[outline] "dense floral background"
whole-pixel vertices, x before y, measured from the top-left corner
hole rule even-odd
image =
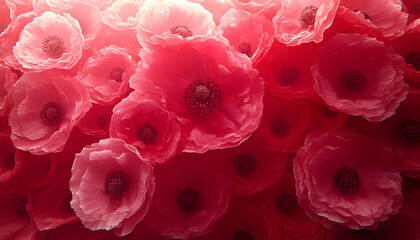
[[[179,240],[322,240],[327,239],[420,240],[420,2],[416,0],[98,0],[0,0],[0,239],[46,240],[115,239]]]

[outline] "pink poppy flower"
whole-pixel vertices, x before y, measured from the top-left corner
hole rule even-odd
[[[278,226],[281,237],[276,239],[293,240],[298,239],[313,240],[317,240],[322,239],[327,240],[328,232],[321,224],[315,222],[306,215],[303,209],[299,206],[296,194],[295,183],[293,176],[289,173],[286,173],[278,179],[278,184],[269,189],[261,194],[258,202],[256,202],[262,206],[260,208],[265,209],[275,216],[271,221],[274,221]]]
[[[395,113],[396,108],[406,97],[408,90],[408,85],[403,82],[403,71],[405,67],[404,59],[400,56],[396,54],[392,48],[373,38],[367,36],[356,34],[337,34],[323,45],[316,54],[316,64],[312,68],[312,72],[314,79],[314,88],[319,95],[332,110],[336,110],[351,115],[360,115],[370,121],[375,122],[383,120]]]
[[[181,132],[177,119],[170,113],[166,110],[158,103],[145,99],[136,92],[134,92],[118,104],[114,108],[110,126],[110,136],[114,138],[121,138],[126,142],[136,147],[139,151],[141,158],[153,164],[165,162],[176,154]]]
[[[106,230],[114,229],[114,233],[119,236],[126,235],[133,231],[135,225],[143,219],[150,205],[155,186],[152,166],[140,158],[138,151],[132,146],[128,145],[120,139],[105,139],[84,148],[81,153],[76,154],[72,169],[72,175],[70,181],[70,188],[73,197],[71,203],[72,207],[86,228],[93,230],[105,229]]]
[[[225,216],[218,222],[210,233],[203,238],[203,240],[252,240],[257,239],[272,240],[276,240],[280,239],[279,233],[272,214],[268,214],[261,209],[254,206],[250,201],[244,200],[234,200],[229,203],[229,207]]]
[[[78,127],[82,132],[86,134],[95,136],[99,138],[107,138],[109,135],[110,119],[111,121],[112,112],[115,105],[103,105],[93,104],[85,116],[78,125]]]
[[[310,69],[311,66],[315,64],[315,59],[314,54],[316,46],[315,44],[310,43],[292,47],[274,40],[269,47],[264,53],[261,58],[257,60],[255,66],[261,76],[264,80],[267,87],[271,93],[278,97],[291,100],[296,98],[305,97],[315,99],[319,99],[313,87],[313,78]]]
[[[140,17],[139,8],[143,5],[143,0],[116,0],[111,5],[101,12],[101,18],[103,23],[107,25],[111,28],[117,30],[132,29],[136,29]]]
[[[25,73],[13,87],[10,94],[13,107],[9,116],[9,121],[12,131],[11,138],[18,149],[29,151],[34,154],[43,154],[62,151],[65,144],[73,127],[77,125],[89,109],[91,105],[87,90],[78,77],[69,79],[56,71],[50,71],[39,73]]]
[[[334,130],[323,133],[313,133],[306,139],[305,143],[299,150],[293,162],[296,192],[300,204],[311,218],[329,228],[339,225],[354,229],[368,228],[375,229],[379,222],[387,220],[390,215],[397,213],[402,204],[401,181],[400,171],[395,157],[391,149],[382,142],[348,130]]]
[[[99,104],[113,104],[119,102],[127,93],[129,86],[128,80],[134,73],[136,69],[136,63],[125,49],[119,48],[112,45],[100,50],[93,56],[87,60],[83,68],[80,72],[80,76],[87,87],[89,91],[89,94],[93,102]]]
[[[27,24],[31,22],[37,15],[33,12],[29,12],[18,16],[10,25],[10,27],[7,32],[4,32],[4,34],[0,35],[0,60],[4,62],[6,66],[12,67],[16,69],[23,70],[22,65],[18,61],[13,52],[13,48],[19,40],[19,35],[20,37],[21,32]]]
[[[267,188],[276,183],[279,177],[286,172],[286,166],[288,162],[288,157],[286,153],[274,151],[266,150],[259,140],[257,136],[253,136],[237,147],[212,151],[207,153],[215,160],[216,169],[225,173],[230,185],[231,191],[233,196],[247,196]]]
[[[170,46],[179,45],[188,42],[195,42],[202,41],[207,38],[214,35],[215,25],[212,14],[199,4],[193,3],[186,0],[151,0],[145,2],[143,6],[139,9],[139,21],[137,37],[141,45],[148,51],[153,51]]]
[[[153,201],[145,221],[157,234],[177,239],[193,239],[210,231],[214,225],[226,212],[230,198],[230,191],[226,179],[214,169],[209,167],[207,159],[203,159],[199,154],[189,154],[184,154],[178,155],[165,164],[156,166],[155,170],[156,178],[156,190]]]
[[[62,15],[51,12],[44,12],[41,16],[37,17],[30,23],[25,26],[20,35],[19,40],[13,48],[14,55],[24,68],[38,71],[52,68],[69,69],[73,67],[81,57],[84,40],[79,23],[66,12]]]
[[[213,15],[213,19],[216,24],[219,24],[219,22],[222,16],[228,11],[234,7],[232,0],[189,0],[190,2],[197,3],[204,7],[206,9]]]
[[[13,186],[14,190],[13,191],[1,189],[0,200],[0,210],[1,214],[0,223],[0,239],[11,240],[16,238],[20,231],[30,224],[31,219],[30,218],[27,211],[27,193],[21,185],[16,184]]]
[[[267,92],[264,98],[264,111],[260,125],[256,133],[257,133],[265,148],[276,151],[291,152],[296,152],[303,143],[308,131],[308,127],[310,123],[311,115],[311,102],[306,99],[302,98],[290,101],[275,97]],[[299,112],[295,110],[299,108]]]
[[[253,62],[260,56],[262,52],[268,45],[274,33],[274,27],[272,22],[258,15],[251,15],[243,11],[232,9],[221,18],[219,28],[222,32],[223,36],[228,40],[230,45],[235,48],[240,52],[250,57]]]
[[[132,58],[136,59],[136,62],[140,61],[139,53],[142,48],[137,39],[136,34],[136,30],[131,29],[117,30],[112,29],[104,25],[93,43],[92,49],[95,51],[98,51],[111,45],[113,45],[117,47],[122,48],[129,52]]]
[[[257,71],[252,68],[248,57],[235,51],[231,52],[225,43],[215,39],[209,39],[203,42],[191,43],[180,49],[166,48],[152,54],[143,51],[141,66],[130,80],[130,86],[139,91],[146,96],[157,101],[164,101],[168,110],[174,112],[181,124],[182,131],[181,140],[181,148],[190,152],[203,152],[207,150],[224,148],[236,146],[250,136],[253,131],[257,128],[262,114],[262,98],[264,91],[263,81],[258,77]]]
[[[4,0],[12,11],[12,14],[13,18],[20,15],[33,10],[33,0]]]
[[[337,12],[337,17],[347,22],[351,28],[358,32],[365,33],[373,33],[373,37],[392,38],[396,38],[403,35],[408,18],[408,14],[402,11],[402,2],[399,0],[374,0],[370,1],[356,0],[341,0],[340,4],[340,8]]]
[[[17,78],[16,74],[12,73],[9,67],[4,66],[0,64],[0,116],[4,115],[5,111],[6,113],[8,109],[8,93],[11,89],[14,83],[16,82]]]
[[[275,35],[281,43],[283,43],[289,46],[293,46],[313,41],[313,42],[318,43],[322,41],[324,32],[333,22],[340,0],[306,0],[302,1],[288,0],[284,0],[281,4],[276,16],[274,16],[273,21],[275,28]]]

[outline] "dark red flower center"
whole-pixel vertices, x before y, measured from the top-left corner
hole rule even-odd
[[[192,189],[188,188],[184,190],[183,190],[178,193],[177,200],[177,205],[179,209],[180,210],[185,213],[193,213],[199,210],[199,209],[201,202],[201,194],[196,191]]]
[[[15,206],[15,212],[17,216],[21,218],[25,218],[28,217],[28,213],[26,209],[26,207],[28,200],[26,198],[17,202]]]
[[[105,189],[105,194],[109,196],[112,199],[120,199],[128,190],[130,183],[129,176],[125,173],[120,170],[116,170],[107,174],[104,187]]]
[[[357,193],[360,189],[361,185],[361,182],[360,177],[358,173],[354,168],[346,167],[341,167],[336,170],[332,178],[335,190],[342,194],[349,195]]]
[[[400,134],[406,139],[409,144],[420,144],[420,121],[412,120],[406,120],[401,123],[399,130]]]
[[[3,161],[3,164],[6,169],[11,170],[15,167],[15,152],[10,152],[6,154],[6,156]]]
[[[233,237],[233,240],[255,240],[255,236],[250,233],[246,231],[241,230],[241,231],[236,232]]]
[[[235,156],[233,162],[233,166],[237,174],[242,177],[247,177],[251,175],[254,171],[256,168],[256,160],[252,154],[247,153],[243,153]]]
[[[249,57],[251,57],[253,53],[252,48],[252,46],[250,42],[242,42],[238,45],[237,49],[239,52],[244,54],[248,56]]]
[[[125,71],[125,70],[120,67],[116,67],[114,68],[113,68],[110,74],[109,78],[116,81],[117,82],[122,82],[122,78]]]
[[[287,136],[288,132],[289,134],[290,127],[289,122],[284,119],[280,118],[275,120],[270,124],[270,131],[275,138],[281,138]]]
[[[358,92],[365,88],[367,80],[365,76],[358,71],[347,71],[345,72],[344,72],[340,80],[340,86],[345,90],[348,92]]]
[[[61,56],[65,50],[65,43],[62,38],[59,37],[55,35],[50,35],[45,38],[42,44],[42,49],[49,57],[53,58],[57,58],[61,57]]]
[[[46,126],[54,125],[59,123],[62,119],[64,115],[64,108],[59,103],[55,102],[48,102],[47,105],[46,103],[40,113],[40,118],[42,123]]]
[[[278,76],[277,83],[283,87],[290,86],[294,85],[298,80],[300,76],[300,72],[295,68],[291,67],[287,67],[280,71],[279,75]]]
[[[314,25],[317,12],[318,8],[314,6],[310,5],[306,7],[305,7],[301,14],[299,21],[301,27],[305,29],[310,27]]]
[[[363,17],[367,20],[371,20],[370,16],[364,11],[358,10],[354,10],[354,12],[359,12],[365,16]]]
[[[185,91],[184,96],[184,101],[189,111],[194,114],[199,115],[205,115],[209,113],[213,112],[217,110],[221,104],[223,100],[223,93],[219,86],[214,82],[210,80],[196,80],[188,85]]]
[[[296,195],[288,193],[280,193],[275,199],[275,206],[276,210],[280,213],[287,214],[291,214],[295,212],[298,208],[298,203]]]
[[[411,51],[407,54],[406,61],[407,63],[412,65],[417,71],[420,71],[420,53],[412,51]]]
[[[137,136],[138,140],[142,142],[147,145],[153,144],[157,138],[158,134],[156,128],[151,125],[152,124],[146,123],[144,124],[142,124],[137,130]]]
[[[182,25],[179,25],[172,27],[170,30],[172,34],[177,34],[183,37],[184,38],[193,36],[193,34],[189,29],[188,27]]]

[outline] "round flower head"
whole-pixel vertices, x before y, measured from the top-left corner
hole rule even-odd
[[[11,112],[9,116],[9,123],[12,129],[11,138],[17,148],[28,151],[34,154],[44,154],[52,152],[58,152],[62,150],[74,126],[76,126],[90,108],[91,104],[86,88],[77,77],[69,79],[56,71],[49,71],[40,73],[24,73],[22,77],[15,83],[10,93],[12,106]]]
[[[348,130],[333,130],[322,134],[314,133],[307,138],[304,145],[300,148],[293,162],[296,191],[300,204],[311,218],[329,228],[333,227],[337,224],[355,229],[366,228],[376,228],[379,222],[386,220],[391,215],[396,213],[402,204],[403,197],[401,191],[401,179],[399,167],[393,152],[384,143]]]
[[[100,50],[93,56],[87,60],[84,67],[80,73],[81,78],[88,88],[93,102],[100,104],[110,104],[118,102],[127,92],[129,86],[128,82],[130,77],[135,73],[136,63],[125,49],[123,49],[112,45]]]
[[[148,51],[155,51],[163,47],[177,45],[191,41],[201,41],[206,38],[213,35],[215,24],[212,17],[212,14],[199,4],[193,3],[186,0],[149,0],[151,1],[146,1],[139,11],[139,21],[137,38],[141,45]]]
[[[13,48],[14,55],[22,66],[27,69],[37,70],[37,71],[54,68],[65,69],[70,69],[75,65],[81,57],[84,40],[79,23],[67,13],[60,15],[50,11],[44,13],[25,26],[20,35],[19,40]]]
[[[258,15],[251,15],[243,11],[232,9],[221,18],[219,27],[221,30],[224,37],[229,40],[229,44],[235,48],[240,52],[251,58],[253,62],[258,58],[263,50],[267,47],[270,40],[274,33],[274,28],[272,22]]]
[[[81,153],[76,154],[72,169],[72,175],[70,181],[70,189],[72,193],[72,197],[71,205],[74,210],[86,228],[93,230],[105,229],[107,230],[114,229],[114,233],[119,236],[126,235],[133,231],[135,225],[143,219],[150,206],[155,187],[153,171],[151,165],[141,159],[137,150],[132,146],[128,145],[120,139],[105,139],[84,148]]]
[[[158,234],[177,239],[193,239],[210,231],[213,226],[226,212],[230,198],[230,193],[228,185],[225,178],[214,169],[208,167],[198,154],[181,154],[174,158],[166,164],[157,166],[155,170],[156,176],[156,192],[146,220],[150,228]]]
[[[300,1],[292,0],[285,0],[280,6],[280,8],[273,20],[275,27],[275,35],[281,43],[293,46],[313,41],[317,43],[321,42],[323,39],[323,32],[332,24],[339,4],[339,0],[304,0]]]
[[[366,36],[355,34],[337,34],[323,45],[316,54],[316,64],[312,68],[312,72],[314,79],[314,88],[319,95],[332,110],[336,110],[351,115],[359,115],[373,122],[381,121],[395,113],[396,108],[406,97],[408,90],[407,84],[403,82],[403,70],[406,66],[403,58],[396,54],[392,48],[384,45],[384,43],[372,38]]]
[[[402,1],[398,0],[374,0],[370,1],[356,0],[341,0],[340,4],[340,8],[337,12],[337,17],[351,25],[349,27],[360,32],[372,33],[375,37],[388,38],[396,38],[403,35],[406,25],[408,17],[408,14],[402,11]]]
[[[153,101],[147,99],[143,99],[137,92],[134,92],[115,106],[111,120],[110,129],[110,136],[116,138],[121,138],[126,142],[137,147],[142,158],[154,164],[158,163],[162,163],[173,157],[176,153],[180,136],[180,132],[179,124],[175,117],[167,111],[159,104]]]
[[[226,44],[216,39],[209,39],[199,43],[191,43],[179,49],[166,48],[151,54],[143,51],[141,66],[130,80],[130,85],[147,97],[165,102],[167,109],[174,112],[181,124],[182,131],[181,140],[184,151],[195,152],[204,152],[210,149],[226,148],[235,146],[250,136],[253,131],[257,128],[262,114],[262,98],[264,91],[263,83],[255,70],[251,68],[251,63],[248,57],[236,51],[231,52]]]
[[[117,0],[112,3],[113,4],[101,12],[101,18],[103,23],[107,25],[111,28],[117,30],[131,29],[135,29],[138,24],[139,14],[139,10],[144,0]]]

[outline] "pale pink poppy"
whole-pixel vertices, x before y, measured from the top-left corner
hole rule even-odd
[[[155,168],[156,180],[156,190],[150,210],[145,220],[149,227],[157,233],[157,234],[177,239],[194,239],[209,232],[217,221],[225,214],[231,197],[229,188],[225,177],[219,173],[216,169],[209,168],[206,162],[199,154],[184,154],[175,157],[165,164],[156,166]]]
[[[382,142],[368,137],[347,129],[312,133],[306,140],[304,145],[300,148],[293,162],[296,192],[300,205],[311,218],[328,228],[332,228],[337,225],[341,225],[354,229],[368,228],[375,229],[380,222],[387,220],[390,215],[397,213],[402,204],[403,196],[401,190],[401,180],[400,171],[397,160],[391,149]]]
[[[134,57],[137,63],[140,60],[139,53],[142,48],[137,39],[136,34],[137,34],[136,30],[131,29],[117,30],[111,28],[106,25],[103,25],[102,29],[97,36],[93,42],[92,49],[95,51],[99,51],[100,49],[108,47],[109,45],[113,45],[120,48],[123,48],[130,53],[131,57]]]
[[[33,4],[34,10],[36,13],[41,14],[46,11],[53,11],[57,13],[61,13],[66,11],[71,8],[76,4],[77,4],[83,1],[79,0],[33,0]]]
[[[81,153],[76,154],[72,169],[72,175],[69,183],[72,196],[71,206],[83,223],[86,228],[93,230],[103,229],[108,230],[114,229],[114,233],[119,236],[123,236],[131,233],[136,225],[143,219],[149,208],[155,188],[153,169],[151,165],[145,161],[141,159],[139,154],[135,147],[128,145],[123,140],[110,138],[102,140],[97,143],[87,146],[83,149]]]
[[[219,28],[222,31],[222,35],[228,40],[230,45],[235,48],[240,52],[250,57],[253,62],[260,56],[262,52],[269,44],[269,42],[273,36],[274,32],[274,27],[272,22],[258,15],[251,15],[243,11],[233,9],[230,10],[221,18]]]
[[[337,17],[347,22],[356,31],[364,33],[373,33],[374,37],[391,38],[396,38],[404,34],[405,27],[407,23],[408,15],[407,13],[402,11],[402,1],[398,0],[373,0],[369,1],[359,0],[341,0],[340,4],[340,8],[337,12]]]
[[[168,46],[179,45],[187,42],[202,41],[207,38],[214,35],[215,25],[212,14],[201,5],[184,0],[149,0],[151,1],[146,1],[139,11],[139,21],[137,37],[141,45],[148,51],[154,51]]]
[[[142,60],[136,73],[130,80],[130,86],[139,91],[149,98],[165,102],[168,110],[174,112],[181,124],[182,131],[180,148],[187,152],[204,152],[211,149],[226,148],[236,146],[249,137],[258,126],[262,113],[262,99],[264,92],[263,80],[259,78],[256,70],[252,69],[251,62],[248,57],[236,51],[231,51],[228,45],[218,39],[209,39],[203,42],[191,42],[181,49],[165,48],[151,54],[145,51],[142,52]]]
[[[144,0],[117,0],[112,3],[113,4],[101,12],[101,18],[103,23],[107,25],[111,28],[117,30],[132,29],[136,29],[140,16],[139,9],[142,5]]]
[[[8,105],[8,93],[11,89],[14,83],[16,82],[17,78],[16,74],[12,73],[9,67],[4,66],[0,64],[0,116],[3,116],[6,111],[7,113]]]
[[[25,26],[20,35],[19,40],[13,48],[14,55],[22,66],[27,69],[38,71],[54,68],[69,69],[75,65],[81,57],[84,40],[79,23],[67,13],[61,15],[50,11],[44,13],[40,16],[33,19],[33,21]]]
[[[339,4],[339,0],[304,0],[300,1],[290,0],[286,0],[281,3],[277,13],[273,20],[275,27],[275,35],[281,43],[293,46],[313,41],[313,42],[318,43],[322,41],[324,32],[333,22]]]
[[[4,34],[0,35],[0,59],[8,66],[21,70],[23,69],[21,65],[16,58],[13,52],[13,48],[19,40],[19,37],[21,32],[27,24],[31,22],[37,15],[33,12],[29,12],[24,14],[20,15],[11,23],[9,28],[7,32],[4,32]]]
[[[363,35],[355,34],[337,34],[323,45],[316,54],[316,64],[312,68],[312,74],[314,78],[314,88],[319,95],[331,109],[352,115],[362,116],[368,120],[374,122],[381,121],[394,114],[401,101],[405,100],[408,90],[408,86],[403,80],[404,69],[406,65],[404,59],[394,52],[392,48],[374,38]]]
[[[82,80],[88,88],[92,102],[99,104],[109,104],[116,103],[122,99],[127,93],[129,85],[129,79],[134,73],[136,69],[136,63],[126,50],[112,45],[98,51],[90,58],[86,62],[79,74]]]
[[[12,108],[9,117],[9,123],[12,130],[11,137],[16,147],[23,150],[29,151],[34,154],[43,154],[62,151],[71,131],[79,122],[89,109],[91,105],[87,90],[78,77],[70,78],[64,76],[61,72],[55,71],[50,71],[39,73],[24,73],[22,77],[15,83],[10,93],[10,100],[12,104]]]
[[[219,24],[219,22],[221,18],[226,12],[234,7],[232,0],[188,0],[191,2],[197,3],[204,7],[206,9],[213,15],[213,19],[216,24]]]
[[[110,137],[123,139],[127,143],[137,147],[142,158],[153,164],[166,162],[176,154],[181,133],[178,121],[175,117],[161,106],[161,104],[144,98],[135,91],[115,106],[111,120],[110,127]]]

